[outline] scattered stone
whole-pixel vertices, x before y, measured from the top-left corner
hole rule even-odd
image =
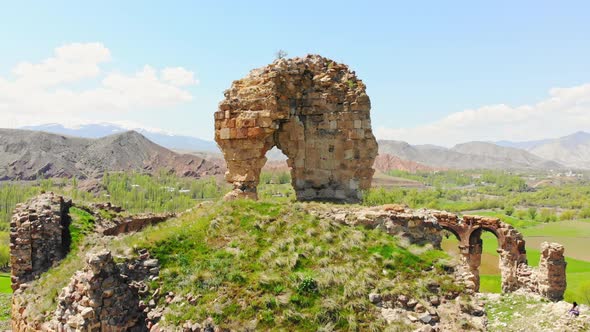
[[[376,293],[370,293],[369,295],[369,299],[371,303],[376,304],[380,303],[381,301],[381,295]]]
[[[427,314],[420,316],[420,318],[419,318],[422,323],[426,324],[430,324],[432,320],[432,316],[430,314]]]

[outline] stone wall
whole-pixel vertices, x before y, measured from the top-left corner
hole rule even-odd
[[[130,286],[128,278],[123,278],[120,268],[115,264],[109,251],[103,251],[93,254],[86,255],[86,266],[82,271],[78,271],[71,279],[69,285],[64,288],[58,297],[58,306],[54,314],[54,318],[51,322],[52,327],[59,331],[142,331],[147,330],[143,309],[140,305],[140,301],[137,291]]]
[[[518,280],[518,286],[527,290],[541,295],[553,301],[558,301],[563,300],[564,293],[567,285],[566,280],[566,269],[567,263],[564,257],[564,246],[557,243],[542,242],[541,247],[541,254],[539,264],[537,268],[533,268],[527,265],[520,265],[516,273]]]
[[[95,228],[95,232],[101,234],[111,236],[116,236],[122,234],[139,231],[148,226],[156,224],[181,215],[182,213],[167,212],[161,213],[143,213],[130,215],[121,207],[106,201],[106,203],[93,203],[88,206],[77,206],[82,209],[91,214],[94,218]],[[101,212],[106,212],[112,217],[106,220]]]
[[[70,243],[69,228],[69,209],[72,205],[71,201],[66,201],[60,196],[50,193],[44,193],[28,201],[24,204],[18,204],[10,223],[10,254],[12,287],[15,291],[21,284],[32,280],[40,274],[46,271],[56,262],[62,259],[68,252]]]
[[[159,273],[159,264],[156,259],[152,259],[146,251],[141,252],[138,259],[128,260],[115,264],[110,252],[105,250],[86,254],[86,266],[72,276],[68,285],[62,289],[57,298],[57,309],[47,318],[36,316],[29,311],[29,307],[36,305],[23,294],[23,288],[17,290],[13,297],[11,320],[13,331],[148,331],[150,327],[155,325],[161,316],[160,309],[141,300],[147,294],[153,292],[149,287],[149,281],[156,279]]]
[[[566,287],[566,264],[564,257],[564,246],[557,243],[552,243],[544,242],[541,246],[541,256],[537,274],[538,293],[554,301],[562,300]]]
[[[499,266],[501,272],[503,292],[511,292],[522,289],[539,294],[553,301],[561,300],[565,291],[566,262],[563,255],[564,247],[556,243],[543,243],[541,247],[541,257],[538,269],[530,267],[527,263],[525,244],[522,234],[510,225],[502,222],[497,218],[465,215],[461,217],[448,212],[422,209],[412,210],[400,205],[386,205],[377,207],[340,208],[320,209],[312,211],[315,215],[351,225],[362,225],[369,228],[378,228],[407,241],[413,244],[431,244],[439,249],[444,229],[451,232],[458,238],[462,264],[456,272],[457,278],[463,282],[467,288],[475,292],[479,290],[479,268],[482,256],[482,231],[492,232],[498,239]]]
[[[364,84],[347,66],[317,55],[309,55],[303,58],[280,59],[265,67],[251,71],[245,78],[233,82],[232,87],[224,92],[225,97],[215,115],[215,139],[223,152],[228,168],[225,179],[234,185],[234,190],[227,195],[227,200],[239,197],[257,198],[256,190],[261,169],[266,162],[265,153],[276,145],[288,158],[287,163],[291,167],[292,183],[299,200],[324,200],[354,202],[360,200],[361,190],[369,188],[374,171],[372,166],[377,153],[377,143],[371,130],[370,103]]]

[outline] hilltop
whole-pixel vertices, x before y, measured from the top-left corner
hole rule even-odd
[[[470,142],[457,145],[451,148],[447,148],[433,145],[411,145],[403,141],[387,140],[379,140],[379,152],[394,155],[403,159],[420,163],[427,166],[440,168],[453,169],[526,169],[530,170],[551,169],[560,169],[564,166],[554,161],[547,160],[521,149],[501,146],[485,142]]]
[[[201,177],[207,175],[217,175],[223,173],[219,166],[198,156],[179,154],[153,143],[144,136],[134,131],[119,133],[97,139],[81,138],[35,131],[12,129],[0,129],[0,180],[30,180],[53,177],[88,179],[100,177],[104,172],[131,171],[153,172],[164,169],[180,176]]]

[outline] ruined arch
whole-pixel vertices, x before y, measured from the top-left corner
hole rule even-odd
[[[215,139],[222,151],[227,164],[226,180],[233,184],[233,189],[225,198],[230,199],[243,197],[256,199],[260,172],[266,161],[265,153],[276,145],[287,157],[287,162],[291,169],[292,184],[299,200],[325,200],[347,202],[355,202],[361,198],[361,190],[369,188],[374,171],[372,166],[377,153],[377,143],[371,130],[370,103],[364,84],[347,66],[317,55],[309,55],[303,58],[280,59],[263,68],[253,70],[244,78],[233,82],[232,87],[224,92],[225,97],[215,115]]]
[[[462,239],[461,238],[460,231],[459,231],[453,227],[448,226],[450,225],[444,225],[446,226],[441,226],[442,229],[447,231],[453,235],[457,240],[457,241],[461,242]]]

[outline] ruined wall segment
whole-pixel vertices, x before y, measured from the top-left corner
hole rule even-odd
[[[562,300],[566,287],[566,263],[563,255],[564,249],[562,245],[555,243],[543,243],[541,247],[541,256],[538,269],[528,265],[525,247],[525,241],[521,233],[513,227],[497,218],[468,215],[461,216],[443,211],[421,209],[412,210],[400,205],[386,205],[375,207],[348,208],[313,211],[310,212],[322,218],[331,218],[338,222],[350,225],[361,225],[371,228],[378,228],[414,244],[430,244],[440,249],[443,229],[449,231],[458,238],[462,264],[456,270],[457,279],[462,281],[467,288],[476,293],[480,287],[479,270],[482,257],[482,244],[481,235],[484,230],[494,234],[498,240],[499,265],[502,279],[502,292],[507,293],[520,289],[539,294],[553,301]]]
[[[75,273],[70,282],[59,295],[58,307],[55,312],[54,319],[51,323],[59,331],[137,331],[148,330],[145,326],[145,315],[140,305],[138,294],[121,275],[122,273],[114,261],[110,252],[106,251],[86,255],[86,265],[84,269]]]
[[[543,242],[541,245],[541,255],[536,277],[536,281],[538,285],[538,293],[554,301],[558,301],[563,300],[564,293],[566,289],[566,268],[567,264],[564,258],[564,246],[557,243],[553,243]]]
[[[303,58],[280,59],[263,68],[253,70],[244,78],[233,82],[232,87],[224,92],[225,97],[215,115],[215,139],[223,152],[228,168],[225,179],[234,185],[234,190],[227,195],[227,199],[242,197],[257,199],[256,190],[261,169],[266,162],[265,153],[276,145],[288,158],[287,163],[291,167],[292,183],[299,200],[323,200],[353,202],[360,200],[361,190],[369,188],[374,171],[372,166],[377,153],[377,143],[371,129],[370,110],[370,101],[363,82],[345,65],[317,55],[309,55]]]
[[[70,243],[69,230],[69,209],[72,203],[53,193],[45,193],[31,199],[27,203],[17,205],[10,223],[10,254],[12,287],[15,291],[21,284],[32,280],[38,275],[46,271],[56,262],[62,259],[68,252]]]

